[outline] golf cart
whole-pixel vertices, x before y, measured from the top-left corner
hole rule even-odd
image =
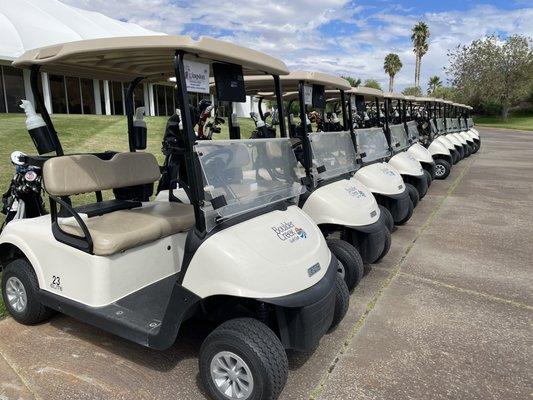
[[[446,140],[445,141],[436,138],[437,132],[436,125],[433,113],[434,111],[435,98],[429,97],[419,97],[405,96],[408,102],[409,113],[412,119],[408,124],[416,122],[418,129],[409,128],[411,139],[414,143],[418,143],[426,148],[429,152],[435,164],[435,179],[444,179],[449,176],[453,163],[453,157],[451,151],[456,151],[452,143]]]
[[[387,93],[386,96],[389,100],[391,109],[393,112],[393,118],[394,122],[398,122],[398,125],[403,125],[403,130],[399,128],[395,130],[397,135],[396,142],[400,143],[400,147],[406,147],[408,154],[413,156],[422,166],[428,187],[431,185],[432,181],[435,177],[436,167],[431,154],[428,149],[420,144],[420,134],[418,130],[418,122],[411,117],[414,111],[412,104],[414,97],[407,96],[397,93]]]
[[[464,136],[470,140],[472,147],[472,154],[477,153],[480,147],[480,142],[479,135],[472,131],[469,127],[468,106],[461,104],[457,104],[456,108],[458,113],[459,119],[459,124],[461,131]]]
[[[289,72],[283,62],[259,52],[219,40],[170,35],[86,40],[30,50],[14,61],[14,66],[31,69],[31,86],[46,125],[35,136],[39,154],[54,152],[52,156],[23,156],[25,163],[41,167],[44,189],[49,199],[50,214],[10,221],[0,234],[1,288],[6,307],[14,319],[24,324],[39,323],[58,311],[149,348],[165,350],[175,342],[182,322],[192,318],[205,318],[219,324],[200,346],[199,376],[211,399],[276,399],[280,394],[288,377],[287,349],[309,352],[317,346],[322,336],[340,322],[350,300],[344,281],[337,275],[337,263],[317,225],[296,204],[304,189],[295,175],[296,162],[289,139],[226,141],[195,141],[188,91],[209,89],[209,75],[214,75],[220,98],[235,101],[244,97],[243,74],[265,74],[275,81],[276,91],[280,96],[279,76]],[[40,71],[129,83],[126,97],[129,151],[65,155],[37,83]],[[161,170],[154,156],[146,151],[146,129],[134,129],[133,91],[140,82],[156,81],[176,77],[176,100],[181,112],[181,166],[186,172],[180,183],[189,196],[190,204],[181,203],[171,195],[168,202],[149,201],[154,182],[160,180]],[[71,204],[74,195],[95,192],[95,202],[76,207]],[[267,172],[264,164],[269,161],[277,179],[266,182],[257,177]],[[103,190],[113,190],[113,200],[103,200]],[[266,152],[272,157],[259,162],[257,155]]]
[[[438,116],[436,119],[436,127],[438,134],[438,138],[445,143],[451,143],[455,151],[455,155],[451,150],[454,160],[454,165],[464,158],[465,151],[463,146],[461,142],[454,136],[449,134],[447,127],[446,114],[446,100],[442,99],[436,99],[436,103],[437,111],[436,116]]]
[[[468,134],[466,130],[466,126],[462,124],[463,117],[462,119],[461,105],[457,103],[453,103],[451,109],[452,107],[452,113],[453,117],[452,122],[452,126],[454,130],[459,136],[461,138],[466,141],[467,145],[467,151],[468,155],[474,154],[475,143],[472,137]]]
[[[379,124],[381,117],[379,106],[379,99],[384,95],[381,90],[364,87],[358,87],[350,89],[350,106],[355,117],[351,119],[356,128],[356,149],[361,167],[356,172],[355,177],[365,185],[374,195],[378,203],[389,211],[396,225],[405,224],[412,216],[414,205],[411,197],[410,190],[404,182],[399,171],[387,162],[391,156],[392,152],[383,129]]]
[[[382,97],[384,119],[382,125],[384,131],[391,151],[391,157],[388,162],[400,172],[402,178],[409,190],[410,195],[415,208],[420,200],[426,195],[428,188],[427,178],[421,164],[412,155],[407,153],[408,144],[406,137],[405,129],[399,115],[399,111],[394,109],[393,104],[393,100],[399,96],[393,93],[384,92]]]
[[[377,262],[389,251],[391,240],[392,220],[386,221],[387,214],[382,214],[373,194],[360,182],[353,177],[355,172],[359,167],[354,146],[354,130],[349,128],[348,115],[344,101],[342,125],[337,119],[334,125],[341,130],[312,132],[310,124],[300,124],[290,130],[294,133],[291,139],[300,166],[298,174],[308,191],[300,198],[300,206],[320,227],[326,238],[331,250],[336,256],[342,268],[342,272],[349,289],[353,289],[362,277],[363,270],[361,260],[365,264]],[[321,128],[327,128],[334,122],[327,122],[323,111],[326,105],[326,90],[336,92],[338,97],[345,98],[345,90],[350,90],[350,84],[344,79],[318,72],[296,71],[279,78],[286,93],[283,99],[288,102],[290,108],[290,101],[298,101],[300,109],[299,121],[312,120]],[[260,119],[256,121],[258,131],[255,136],[261,139],[265,135],[275,135],[276,131],[266,124],[262,110],[263,102],[273,88],[272,82],[265,80],[263,76],[245,77],[246,90],[257,97]],[[285,125],[280,119],[280,136],[286,136]],[[291,110],[277,101],[278,109],[287,109],[287,116]],[[288,125],[294,124],[294,117],[287,120]]]
[[[465,117],[467,124],[468,131],[467,132],[472,136],[474,140],[477,144],[478,150],[481,146],[481,140],[479,132],[474,128],[474,124],[473,119],[470,115],[470,113],[473,109],[473,107],[466,105],[464,109]]]
[[[446,137],[450,138],[456,147],[462,148],[462,158],[466,158],[470,156],[471,152],[471,147],[467,141],[459,132],[458,124],[458,120],[454,112],[453,102],[448,100],[444,100],[444,119],[445,129],[447,133]]]

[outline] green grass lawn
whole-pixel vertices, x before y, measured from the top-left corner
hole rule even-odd
[[[507,121],[504,121],[497,116],[478,116],[474,117],[475,124],[481,126],[498,128],[511,129],[524,130],[533,131],[533,115],[528,115],[520,114],[518,115],[510,115]]]
[[[97,152],[109,150],[120,151],[127,151],[128,147],[126,118],[122,116],[68,115],[54,115],[52,118],[64,149],[65,153],[84,152]],[[6,191],[14,173],[14,168],[10,161],[10,155],[13,151],[18,150],[30,154],[37,154],[25,126],[25,114],[0,114],[0,170],[0,194]],[[168,117],[146,117],[148,132],[148,146],[147,151],[153,153],[161,163],[163,159],[161,152],[161,143],[166,123]],[[243,138],[248,138],[253,130],[255,125],[250,118],[239,118]],[[222,133],[213,135],[215,139],[225,139],[229,137],[227,123],[222,125]],[[0,299],[0,319],[5,313],[5,309]],[[89,195],[83,197],[79,196],[74,202],[83,202]],[[0,213],[0,226],[4,220],[4,215]]]

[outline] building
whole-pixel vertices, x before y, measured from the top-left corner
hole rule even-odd
[[[151,31],[134,24],[115,20],[98,13],[81,9],[66,5],[57,0],[11,0],[0,2],[0,113],[19,113],[23,111],[19,106],[21,98],[34,102],[30,86],[30,74],[28,70],[22,70],[11,66],[12,61],[27,50],[64,42],[115,36],[162,35],[163,33]],[[125,111],[125,94],[126,86],[120,82],[83,79],[73,76],[66,76],[41,73],[41,84],[47,110],[51,113],[123,115]],[[134,94],[136,107],[144,106],[146,115],[171,115],[176,108],[172,86],[145,83],[137,88]],[[253,100],[249,99],[234,109],[241,116],[248,115]],[[200,94],[190,94],[195,104],[204,96]]]

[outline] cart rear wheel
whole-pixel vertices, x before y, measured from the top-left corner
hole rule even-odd
[[[2,274],[1,290],[4,303],[10,315],[17,321],[26,325],[31,325],[39,323],[49,318],[53,313],[53,311],[41,304],[38,298],[39,284],[34,271],[30,263],[25,259],[21,258],[13,261],[7,265]]]
[[[391,240],[391,235],[390,231],[387,230],[383,233],[385,233],[384,247],[382,252],[379,257],[375,262],[379,262],[389,251],[391,246],[392,238]]]
[[[338,273],[345,281],[350,293],[355,288],[362,278],[364,273],[364,265],[361,257],[356,248],[345,240],[337,239],[327,239],[327,243],[330,250],[338,260]]]
[[[344,280],[339,276],[337,276],[335,282],[336,297],[335,300],[335,309],[332,323],[327,333],[334,331],[345,316],[348,310],[349,304],[349,293],[348,288]]]
[[[391,231],[391,234],[394,229],[394,219],[389,209],[382,205],[379,205],[380,212],[383,216],[385,224],[385,225],[389,231],[390,233]]]
[[[405,218],[401,220],[396,222],[396,225],[402,225],[406,223],[412,216],[414,208],[414,206],[411,200],[410,199],[409,204],[408,212]]]
[[[406,186],[408,190],[409,195],[413,204],[413,208],[416,208],[420,199],[420,196],[418,191],[415,186],[409,183],[405,183]]]
[[[424,176],[425,176],[428,188],[431,186],[432,180],[431,173],[428,171],[424,169],[423,172]]]
[[[273,400],[278,398],[286,382],[288,374],[288,359],[281,342],[271,329],[261,322],[251,318],[239,318],[225,322],[212,332],[205,340],[201,347],[199,361],[200,375],[205,388],[211,398],[219,400],[237,399],[246,400]]]

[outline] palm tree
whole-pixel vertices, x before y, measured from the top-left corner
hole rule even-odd
[[[420,86],[420,82],[421,60],[423,56],[427,53],[428,49],[428,39],[430,35],[429,28],[424,22],[420,22],[413,27],[411,39],[413,43],[414,48],[413,50],[416,56],[415,71],[415,86]]]
[[[438,87],[442,87],[442,83],[441,79],[437,76],[433,76],[429,78],[428,87],[428,94],[432,94]]]
[[[383,67],[385,71],[389,76],[389,92],[393,92],[394,79],[395,75],[400,71],[403,65],[400,60],[399,56],[394,53],[389,53],[385,58]]]

